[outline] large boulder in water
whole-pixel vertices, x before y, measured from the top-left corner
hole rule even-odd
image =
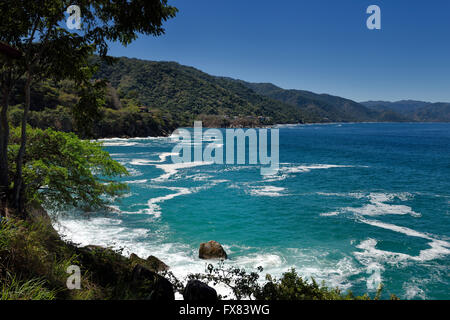
[[[213,302],[218,301],[217,293],[215,289],[202,282],[198,280],[190,280],[187,284],[184,290],[183,295],[184,300],[188,301],[199,302]]]
[[[223,260],[227,259],[227,254],[223,248],[220,243],[211,240],[211,241],[205,243],[201,243],[200,245],[199,254],[199,258],[202,259],[223,259]]]

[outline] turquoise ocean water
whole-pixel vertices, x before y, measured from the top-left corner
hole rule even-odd
[[[381,281],[385,287],[385,297],[392,293],[407,299],[450,299],[450,124],[394,123],[365,123],[360,124],[297,125],[280,127],[280,171],[274,176],[262,176],[258,165],[221,165],[198,163],[183,166],[171,163],[170,153],[175,144],[172,138],[116,139],[103,140],[105,149],[129,169],[131,175],[123,180],[129,182],[130,190],[124,198],[115,200],[113,213],[93,213],[89,219],[70,214],[60,219],[59,231],[74,242],[84,245],[94,244],[123,248],[125,255],[133,252],[143,257],[154,255],[170,265],[173,272],[181,278],[190,272],[202,272],[206,263],[197,258],[200,242],[215,240],[223,244],[231,259],[226,263],[252,269],[262,265],[265,272],[278,276],[293,266],[303,276],[323,280],[329,285],[349,289],[358,294],[374,292]]]

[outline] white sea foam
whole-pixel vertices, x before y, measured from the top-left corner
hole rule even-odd
[[[157,218],[160,217],[161,213],[161,209],[159,205],[159,203],[161,203],[167,200],[169,200],[179,196],[186,195],[191,193],[195,191],[194,190],[193,188],[171,187],[165,187],[168,189],[176,192],[164,196],[153,198],[148,201],[148,206],[149,208],[144,210],[145,213],[153,215]]]
[[[73,219],[63,218],[54,224],[55,229],[62,235],[74,242],[82,246],[93,244],[101,245],[107,247],[119,248],[118,243],[131,246],[138,238],[145,237],[149,231],[145,229],[128,229],[122,226],[122,220],[103,217],[95,217],[97,218],[85,219]]]
[[[301,173],[305,173],[309,172],[313,170],[322,170],[336,168],[349,168],[355,166],[350,165],[346,165],[324,164],[319,164],[297,165],[286,163],[281,163],[280,170],[279,168],[278,172],[272,175],[267,175],[263,177],[267,182],[280,181],[285,179],[294,174]]]
[[[186,175],[185,179],[190,179],[194,181],[209,181],[214,176],[202,173],[197,173],[199,174],[187,175]]]
[[[273,128],[291,128],[300,127],[303,125],[299,123],[300,124],[279,124],[273,125]]]
[[[327,196],[346,197],[354,198],[359,199],[366,197],[366,194],[362,193],[355,192],[345,193],[332,193],[320,192],[315,193],[318,195]]]
[[[120,196],[117,197],[121,199],[123,198],[127,198],[132,196],[133,195],[135,194],[131,192],[128,192],[128,193],[120,195]]]
[[[130,146],[135,146],[139,144],[138,142],[119,141],[111,141],[109,142],[102,142],[102,146],[107,147]]]
[[[111,205],[107,205],[107,207],[110,211],[115,212],[120,212],[120,210],[119,206]]]
[[[164,152],[159,155],[160,162],[165,162],[168,157],[170,156],[174,156],[179,155],[179,153],[169,152]]]
[[[160,160],[141,159],[135,158],[137,159],[132,159],[130,162],[131,165],[139,166],[143,166],[154,165],[158,163],[162,163],[165,162],[168,157],[173,155],[177,155],[177,153],[167,152],[163,152],[158,155],[159,159]]]
[[[180,169],[193,168],[193,167],[209,165],[214,164],[211,162],[197,161],[199,162],[174,163],[164,164],[154,164],[156,168],[163,170],[166,173],[152,180],[157,181],[165,181],[167,180],[174,175],[177,174]]]
[[[366,284],[368,289],[373,291],[378,289],[382,282],[382,277],[381,275],[384,270],[384,268],[380,263],[374,262],[372,262],[368,264],[366,271],[368,274],[372,274],[366,279]]]
[[[111,147],[132,146],[150,146],[155,144],[166,143],[171,143],[175,142],[173,138],[169,137],[137,137],[133,138],[106,138],[94,140],[90,140],[95,142],[99,142],[105,147]]]
[[[321,213],[320,216],[336,216],[340,214],[340,212],[338,211],[332,211],[334,212]]]
[[[372,219],[368,219],[363,216],[398,215],[410,215],[418,218],[422,215],[413,211],[410,206],[386,203],[397,200],[406,201],[410,199],[414,196],[409,193],[370,193],[366,195],[359,193],[317,193],[326,196],[337,196],[359,198],[368,198],[369,203],[359,208],[349,207],[339,209],[339,210],[321,214],[321,216],[333,216],[345,212],[351,212],[355,214],[357,221],[373,226],[396,232],[412,237],[416,237],[428,240],[428,248],[421,250],[418,255],[414,255],[377,249],[377,240],[370,238],[363,241],[355,247],[361,250],[354,253],[355,258],[362,264],[366,266],[366,273],[371,274],[366,280],[368,290],[375,290],[382,279],[385,264],[393,265],[397,267],[402,267],[406,266],[412,262],[423,262],[433,260],[450,254],[450,243],[446,241],[438,239],[431,235],[408,228]],[[416,294],[414,291],[411,287],[409,295]]]
[[[426,300],[427,298],[424,290],[419,287],[420,283],[424,280],[412,279],[411,280],[404,284],[403,287],[405,294],[405,298],[408,299],[421,299]]]
[[[133,180],[125,181],[125,183],[130,184],[143,184],[148,182],[148,180],[146,179],[141,179],[139,180]]]
[[[328,252],[309,249],[290,248],[290,253],[292,264],[288,263],[281,265],[279,269],[269,269],[269,273],[279,276],[293,267],[304,279],[309,279],[314,278],[318,283],[325,282],[327,286],[334,288],[338,287],[342,290],[348,290],[352,285],[348,278],[361,273],[362,269],[356,265],[354,260],[350,257],[343,257],[337,261],[328,259]]]
[[[286,173],[294,173],[305,172],[309,172],[312,170],[322,169],[339,168],[345,168],[352,167],[354,166],[346,165],[342,165],[322,164],[314,164],[310,165],[304,165],[294,166],[282,167],[281,170]]]
[[[321,214],[323,216],[332,215],[336,215],[336,213],[351,212],[358,215],[367,216],[396,215],[410,215],[414,217],[421,217],[421,214],[414,211],[409,206],[397,204],[390,204],[385,202],[391,202],[397,199],[405,202],[413,196],[409,193],[372,193],[365,195],[362,193],[323,193],[319,192],[316,194],[327,196],[335,196],[350,197],[359,199],[368,197],[369,203],[361,207],[345,207],[335,211]]]
[[[132,168],[126,167],[126,168],[131,176],[135,177],[143,175],[142,174],[142,172],[134,168]]]
[[[236,264],[245,268],[248,270],[255,270],[260,266],[264,268],[264,270],[270,270],[283,268],[285,266],[286,262],[285,258],[280,255],[273,253],[256,253],[237,257],[235,260]]]
[[[210,188],[220,183],[226,182],[228,180],[221,180],[213,180],[206,184],[202,186],[198,187],[187,188],[183,187],[175,187],[157,186],[153,186],[153,188],[160,188],[167,189],[172,191],[176,191],[175,193],[171,193],[167,195],[149,199],[147,203],[148,204],[148,208],[141,211],[138,213],[144,213],[153,215],[155,218],[159,218],[161,215],[161,208],[159,204],[166,201],[177,197],[194,193]]]
[[[404,266],[406,261],[408,258],[407,254],[393,252],[376,249],[377,241],[369,238],[369,239],[363,241],[355,247],[363,251],[354,252],[356,259],[362,264],[366,266],[366,272],[371,275],[366,280],[368,290],[376,290],[378,286],[382,281],[382,273],[384,270],[383,264],[389,264],[397,266],[397,267]]]
[[[256,168],[255,166],[243,165],[239,165],[231,166],[229,165],[224,167],[222,171],[225,172],[233,172],[245,170],[251,169],[255,169]]]
[[[125,141],[146,140],[165,140],[169,138],[170,137],[161,136],[158,136],[154,137],[142,137],[124,138],[115,137],[111,138],[102,138],[90,141],[97,141],[101,142],[106,141],[106,142],[117,141]]]
[[[349,207],[344,209],[345,211],[349,211],[366,216],[393,215],[406,215],[408,214],[415,217],[420,217],[422,214],[413,211],[411,207],[404,205],[388,204],[387,201],[392,201],[395,195],[386,194],[380,193],[381,194],[375,193],[377,194],[372,193],[369,197],[370,203],[364,206],[359,208],[355,208]],[[404,200],[407,198],[399,198]]]
[[[399,267],[406,266],[410,261],[420,262],[424,262],[436,259],[450,254],[450,243],[442,240],[437,239],[427,234],[413,230],[409,228],[399,226],[374,220],[370,220],[363,218],[359,218],[359,221],[370,225],[400,233],[409,236],[422,238],[430,241],[428,244],[429,248],[421,250],[417,256],[401,253],[382,250],[376,248],[377,240],[368,238],[355,247],[363,251],[354,252],[355,257],[357,258],[359,262],[367,266],[368,272],[373,271],[374,268],[379,268],[376,277],[381,278],[380,274],[383,270],[382,264],[389,264]],[[369,277],[367,280],[368,289],[372,289],[375,281],[373,277]]]
[[[440,240],[430,235],[408,228],[371,219],[368,219],[363,216],[398,215],[410,215],[416,217],[420,217],[421,215],[408,206],[388,203],[396,200],[405,201],[410,199],[414,196],[409,193],[370,193],[366,195],[359,193],[319,193],[325,196],[337,196],[359,198],[368,198],[369,203],[359,208],[349,207],[343,208],[336,211],[321,214],[321,216],[329,216],[336,215],[343,212],[351,212],[355,214],[358,221],[373,226],[396,232],[413,237],[417,237],[428,240],[428,244],[429,248],[421,250],[417,256],[409,254],[376,249],[377,240],[369,238],[363,241],[355,247],[363,251],[354,252],[354,255],[359,262],[366,266],[366,272],[370,275],[366,280],[368,290],[376,290],[378,286],[382,281],[382,275],[385,264],[393,265],[397,267],[403,267],[412,262],[421,262],[433,260],[446,255],[450,254],[450,243],[446,241]],[[409,296],[420,294],[410,288]]]
[[[285,188],[281,187],[269,186],[251,186],[249,190],[248,191],[251,195],[258,196],[278,197],[286,195],[287,194],[283,194],[283,191],[285,191]]]
[[[156,162],[151,160],[145,159],[132,159],[129,164],[136,166],[145,166],[150,165]]]
[[[165,173],[160,176],[151,180],[156,181],[166,181],[171,177],[178,173],[179,170],[184,169],[200,166],[210,165],[214,162],[197,161],[180,163],[165,163],[168,157],[173,155],[177,155],[177,153],[167,152],[159,154],[159,160],[139,159],[135,159],[131,160],[129,164],[136,166],[154,166],[159,169],[163,170]]]
[[[430,235],[420,232],[414,230],[406,227],[399,226],[392,224],[382,222],[375,220],[371,220],[363,218],[359,218],[360,221],[367,224],[381,228],[404,234],[408,236],[422,238],[430,241],[428,244],[430,248],[421,250],[418,256],[413,256],[405,254],[394,254],[401,260],[408,259],[421,262],[426,261],[433,260],[441,257],[450,254],[450,243],[446,241],[434,238]],[[379,250],[373,252],[380,253],[386,253],[386,251],[381,251]],[[371,243],[374,245],[370,248],[377,250],[373,247],[375,247],[376,243]]]

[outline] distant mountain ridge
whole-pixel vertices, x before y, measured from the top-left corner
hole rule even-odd
[[[412,121],[435,122],[450,122],[450,103],[441,102],[437,103],[428,102],[412,100],[401,100],[396,102],[382,101],[371,101],[361,102],[361,104],[371,109],[376,110],[381,112],[386,111],[393,111]]]
[[[378,121],[405,121],[406,119],[395,112],[386,110],[374,110],[349,99],[344,98],[327,94],[317,94],[309,91],[290,89],[283,89],[270,83],[253,83],[237,80],[253,90],[257,93],[288,104],[296,106],[304,110],[308,117],[309,122],[358,122],[365,121],[369,122]]]
[[[182,65],[175,62],[159,62],[125,58],[119,58],[116,64],[110,65],[102,64],[97,77],[108,79],[120,98],[125,99],[135,98],[140,103],[150,107],[164,110],[190,121],[195,117],[204,119],[214,125],[226,126],[235,124],[237,118],[241,124],[250,123],[254,125],[262,124],[287,123],[383,121],[405,121],[404,117],[392,111],[383,111],[374,110],[351,100],[335,96],[299,90],[286,90],[269,83],[252,83],[225,77],[213,76],[192,67]]]

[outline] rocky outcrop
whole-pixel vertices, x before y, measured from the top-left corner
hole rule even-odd
[[[84,249],[90,252],[101,251],[109,251],[107,250],[111,251],[111,249],[107,248],[97,245],[88,245],[83,247],[80,249]]]
[[[149,256],[146,260],[148,265],[150,269],[155,271],[156,272],[160,272],[169,270],[169,266],[167,265],[156,257],[154,256]]]
[[[199,254],[199,258],[202,259],[223,259],[223,260],[227,259],[227,254],[223,248],[220,243],[211,240],[211,241],[205,243],[201,243],[200,245]]]
[[[81,248],[77,248],[78,257],[81,263],[83,269],[89,270],[90,276],[93,281],[103,287],[111,289],[115,296],[120,296],[124,292],[126,299],[143,299],[163,301],[170,301],[174,300],[174,290],[172,285],[167,279],[160,275],[154,270],[150,269],[148,265],[152,266],[148,261],[140,258],[134,254],[127,258],[112,249],[94,245],[90,245]],[[160,265],[159,269],[163,268]]]
[[[213,302],[218,301],[217,293],[215,289],[202,282],[198,280],[190,280],[187,284],[184,290],[183,295],[184,300],[188,301],[203,302]]]
[[[43,222],[49,225],[51,225],[51,219],[47,212],[43,207],[41,207],[43,206],[36,201],[35,202],[27,206],[26,210],[27,214],[27,216],[31,221],[36,222]]]
[[[147,299],[157,301],[171,301],[175,300],[174,290],[172,285],[167,279],[156,273],[141,265],[137,264],[134,268],[132,272],[132,282],[134,289],[143,292],[148,292]]]
[[[150,256],[146,259],[143,259],[136,255],[136,254],[132,253],[130,256],[130,260],[132,265],[134,266],[138,264],[144,266],[150,270],[156,272],[161,272],[169,270],[169,266],[168,266],[163,262],[156,257],[154,256]]]
[[[76,248],[78,259],[81,265],[82,270],[86,269],[90,272],[92,279],[101,286],[107,287],[110,286],[115,286],[124,281],[129,277],[130,271],[130,266],[126,258],[114,250],[95,245],[89,245],[81,248]]]

